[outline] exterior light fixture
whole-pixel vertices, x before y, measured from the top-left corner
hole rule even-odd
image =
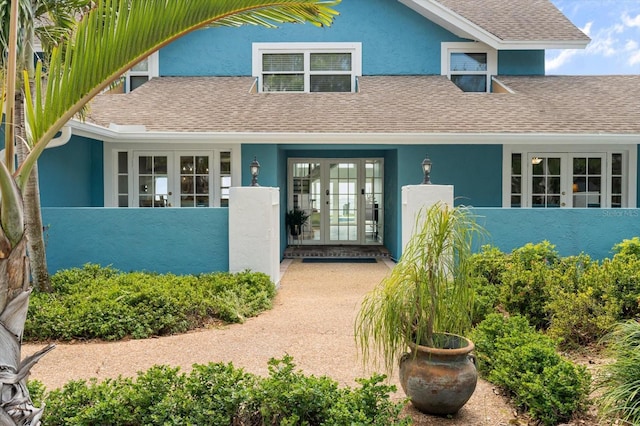
[[[258,162],[256,157],[253,158],[255,159],[251,162],[250,167],[250,172],[252,177],[251,184],[250,186],[255,187],[260,186],[257,181],[257,178],[259,174],[260,166],[259,162]]]
[[[422,162],[422,168],[424,175],[423,181],[422,184],[431,184],[430,178],[430,174],[432,167],[432,162],[427,155],[423,161]]]

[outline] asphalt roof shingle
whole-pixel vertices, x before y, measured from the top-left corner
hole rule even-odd
[[[423,133],[548,133],[571,134],[640,134],[640,75],[620,76],[501,76],[497,78],[514,93],[464,93],[444,76],[365,76],[360,78],[359,93],[255,93],[250,90],[254,82],[253,77],[167,77],[155,78],[129,94],[99,96],[92,103],[86,121],[106,127],[111,123],[122,125],[144,125],[148,131],[167,132],[266,133]]]
[[[440,4],[503,40],[508,41],[545,41],[550,40],[561,41],[590,40],[587,36],[572,23],[548,0],[455,0],[437,0]]]

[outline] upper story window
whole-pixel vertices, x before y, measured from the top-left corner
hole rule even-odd
[[[259,82],[258,86],[260,92],[356,92],[356,79],[361,73],[361,43],[253,43],[253,76],[257,77]]]
[[[152,78],[159,76],[159,67],[158,52],[156,52],[133,66],[125,75],[125,92],[131,92],[145,83]]]
[[[471,42],[457,42],[455,43],[442,43],[441,47],[442,51],[441,68],[441,75],[447,75],[452,82],[465,92],[490,92],[490,81],[492,76],[497,74],[497,55],[495,50],[481,43]]]

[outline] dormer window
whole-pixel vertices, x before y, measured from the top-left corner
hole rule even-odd
[[[361,75],[361,43],[253,43],[253,75],[258,78],[259,91],[264,92],[354,92],[356,87],[356,77]]]
[[[158,52],[156,52],[133,66],[125,75],[125,92],[131,92],[145,83],[152,78],[159,76],[158,56]]]
[[[462,43],[442,43],[442,75],[447,75],[452,82],[465,92],[486,92],[490,91],[490,78],[497,73],[497,55],[495,50],[481,43]]]

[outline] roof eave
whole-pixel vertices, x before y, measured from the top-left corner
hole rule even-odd
[[[569,145],[610,144],[640,144],[640,134],[584,133],[572,133],[568,134],[556,133],[361,133],[305,133],[283,132],[191,132],[119,131],[72,119],[69,124],[74,134],[107,142],[129,142],[174,143],[179,140],[185,143],[220,143],[288,144],[311,143],[334,144],[366,144],[370,145],[397,144],[413,145],[424,144],[479,144],[483,145],[522,144],[565,144]]]
[[[566,40],[522,41],[504,40],[500,38],[481,27],[440,4],[439,2],[431,0],[397,0],[401,3],[435,23],[446,29],[459,37],[481,42],[497,50],[529,50],[552,49],[584,49],[590,41],[589,39]]]

